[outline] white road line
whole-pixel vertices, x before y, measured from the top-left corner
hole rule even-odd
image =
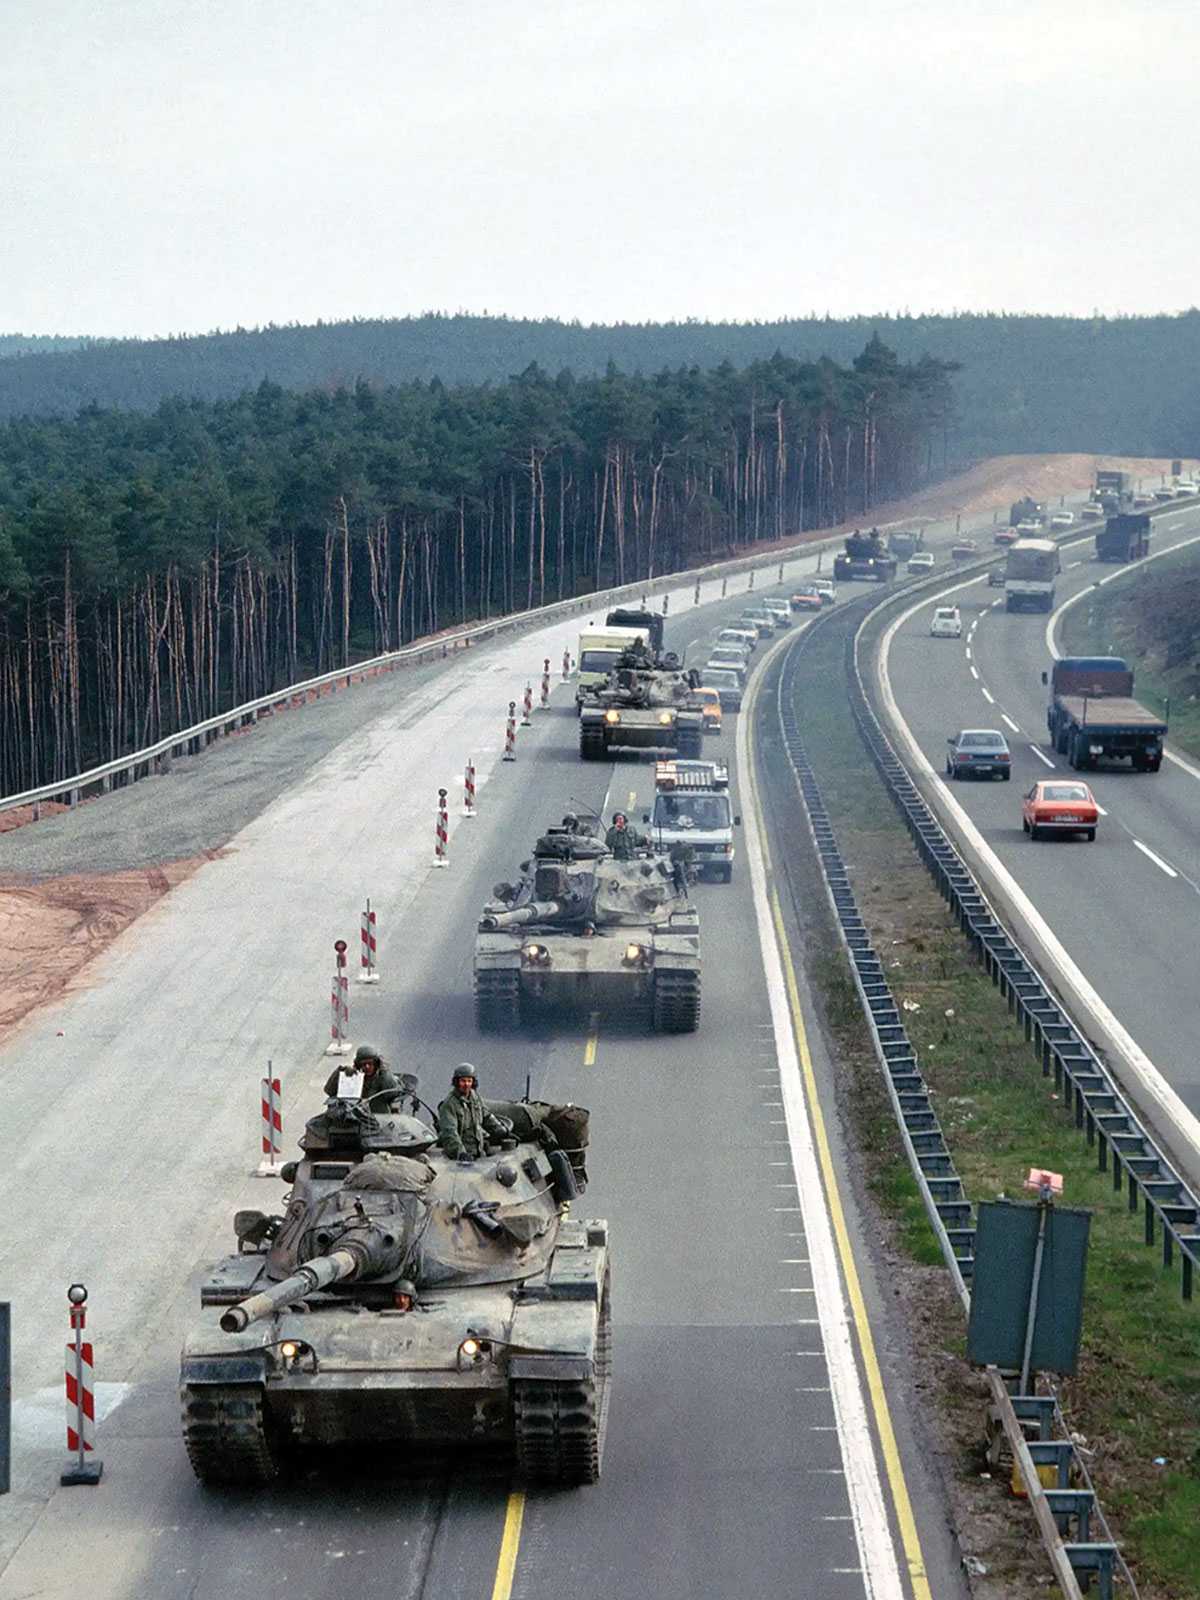
[[[994,697],[986,687],[981,686],[981,693],[988,703],[993,704],[995,703]]]
[[[970,646],[968,645],[965,651],[966,658],[969,660],[971,659],[972,653]]]
[[[1002,719],[1013,732],[1020,732],[1018,724],[1005,713],[1001,713]]]
[[[1131,835],[1132,841],[1137,848],[1168,876],[1172,878],[1178,878],[1178,872],[1146,845]]]
[[[1097,811],[1099,816],[1107,816],[1108,814],[1107,810],[1101,806],[1097,802]]]
[[[972,663],[970,670],[973,677],[977,680],[981,677],[977,669]]]
[[[1047,757],[1039,747],[1031,744],[1029,748],[1033,754],[1047,766],[1053,769],[1055,764],[1051,758]]]

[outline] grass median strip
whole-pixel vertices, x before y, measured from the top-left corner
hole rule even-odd
[[[1142,1600],[1180,1600],[1200,1594],[1200,1543],[1195,1536],[1200,1506],[1200,1368],[1196,1360],[1199,1307],[1181,1302],[1177,1275],[1161,1271],[1159,1249],[1144,1246],[1142,1215],[1132,1215],[1070,1119],[1001,997],[968,951],[862,745],[843,691],[842,630],[833,627],[811,641],[801,673],[812,688],[798,708],[803,738],[853,881],[855,896],[908,1027],[964,1186],[973,1201],[1018,1194],[1029,1167],[1048,1167],[1064,1174],[1066,1203],[1093,1208],[1080,1372],[1060,1385],[1061,1404],[1084,1451],[1101,1501],[1137,1577]],[[978,1591],[995,1597],[1030,1593],[1039,1569],[1024,1512],[1007,1517],[1008,1477],[984,1477],[985,1398],[978,1377],[964,1364],[965,1331],[903,1152],[841,952],[829,945],[812,966],[842,1069],[842,1110],[854,1131],[865,1183],[892,1227],[892,1241],[909,1266],[896,1275],[909,1316],[914,1351],[933,1338],[938,1346],[921,1354],[918,1381],[936,1391],[940,1439],[949,1461],[963,1547],[991,1574]],[[934,1301],[930,1292],[939,1275],[945,1285]]]

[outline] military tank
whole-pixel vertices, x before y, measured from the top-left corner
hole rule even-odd
[[[836,554],[834,562],[834,578],[840,581],[859,580],[887,582],[894,578],[897,568],[897,558],[889,552],[878,530],[873,528],[868,532],[857,529],[844,540],[844,552]]]
[[[610,1010],[662,1032],[694,1032],[700,1016],[700,952],[698,912],[688,897],[685,863],[657,853],[616,860],[598,834],[553,828],[539,838],[517,884],[498,883],[478,922],[474,969],[475,1017],[481,1031],[510,1031],[545,1009],[563,1007],[577,1011]]]
[[[334,1100],[305,1126],[301,1159],[280,1168],[291,1187],[282,1216],[240,1211],[233,1219],[238,1251],[213,1267],[201,1290],[201,1318],[187,1335],[181,1358],[182,1427],[191,1467],[205,1485],[252,1486],[270,1483],[298,1445],[408,1444],[422,1454],[461,1445],[512,1449],[519,1474],[531,1481],[578,1485],[598,1478],[604,1441],[610,1373],[609,1253],[606,1222],[570,1219],[566,1203],[585,1183],[586,1110],[524,1101],[506,1107],[514,1132],[493,1153],[472,1162],[452,1162],[436,1148],[434,1131],[416,1115],[373,1113],[360,1101]]]
[[[659,654],[638,641],[622,652],[605,682],[581,700],[579,730],[581,759],[600,760],[615,749],[672,753],[687,760],[701,757],[704,733],[703,702],[693,693],[700,681],[697,672],[685,670],[674,653]]]

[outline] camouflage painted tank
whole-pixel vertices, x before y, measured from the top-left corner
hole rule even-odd
[[[834,577],[842,582],[855,579],[885,582],[894,577],[897,567],[896,557],[890,554],[877,528],[873,528],[868,532],[857,529],[844,540],[844,552],[836,554],[834,562]]]
[[[604,685],[583,700],[580,707],[580,754],[584,760],[599,760],[617,748],[671,753],[688,760],[702,755],[704,723],[702,702],[693,694],[698,681],[694,672],[685,671],[675,654],[657,655],[639,642],[622,653]]]
[[[282,1217],[242,1211],[234,1219],[239,1251],[216,1265],[201,1289],[202,1316],[186,1338],[181,1360],[182,1428],[193,1470],[208,1485],[260,1485],[270,1481],[296,1445],[389,1442],[431,1449],[469,1444],[512,1446],[518,1471],[529,1480],[571,1484],[593,1481],[600,1471],[610,1376],[609,1254],[605,1222],[570,1220],[565,1202],[583,1185],[587,1113],[580,1108],[521,1103],[500,1107],[515,1125],[504,1147],[474,1162],[451,1162],[435,1147],[433,1131],[414,1115],[374,1115],[356,1101],[336,1100],[306,1125],[301,1158],[280,1170],[292,1187]]]
[[[577,1013],[608,1009],[664,1032],[695,1031],[700,1016],[700,949],[698,912],[686,895],[685,869],[662,855],[644,855],[628,861],[614,859],[599,836],[552,829],[540,838],[516,885],[499,884],[479,920],[474,967],[476,1019],[481,1031],[511,1030],[544,1008],[568,1008]]]

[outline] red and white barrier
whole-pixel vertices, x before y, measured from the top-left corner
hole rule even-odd
[[[701,584],[699,579],[697,579],[694,588],[694,605],[697,606],[700,604],[701,592]]]
[[[281,1084],[279,1079],[273,1076],[270,1061],[268,1067],[268,1076],[261,1080],[262,1150],[264,1158],[273,1167],[280,1152],[282,1128],[281,1117]]]
[[[435,833],[435,853],[433,865],[438,868],[448,866],[448,826],[447,791],[443,788],[438,791],[438,804]]]
[[[515,701],[509,703],[505,745],[503,761],[515,761],[515,730],[516,724],[515,717],[516,705]]]
[[[562,663],[562,679],[564,682],[568,681],[570,674],[570,657],[569,650],[564,649]]]
[[[754,590],[755,573],[754,569],[751,569],[749,573],[748,590]]]
[[[472,761],[468,760],[465,770],[464,779],[464,789],[463,814],[465,818],[475,817],[475,768]]]
[[[349,1053],[350,1045],[347,1038],[348,1028],[348,978],[345,970],[347,945],[345,940],[336,940],[334,946],[336,955],[337,969],[333,975],[331,995],[332,1018],[331,1023],[331,1041],[326,1050],[326,1055],[343,1055]]]
[[[526,727],[531,725],[532,693],[532,687],[531,683],[527,682],[524,692],[523,713],[520,725]]]
[[[371,984],[378,983],[379,975],[376,966],[376,915],[368,899],[360,920],[360,969],[357,982]]]
[[[60,1475],[60,1483],[67,1486],[99,1483],[104,1463],[95,1456],[95,1388],[93,1350],[90,1342],[85,1339],[87,1289],[83,1284],[71,1284],[67,1291],[73,1340],[66,1347],[67,1448],[73,1454]]]
[[[548,708],[550,697],[550,658],[544,658],[544,663],[542,679],[540,705],[543,709]]]
[[[669,595],[664,595],[663,598],[662,609],[662,613],[664,617],[668,614],[669,606]]]

